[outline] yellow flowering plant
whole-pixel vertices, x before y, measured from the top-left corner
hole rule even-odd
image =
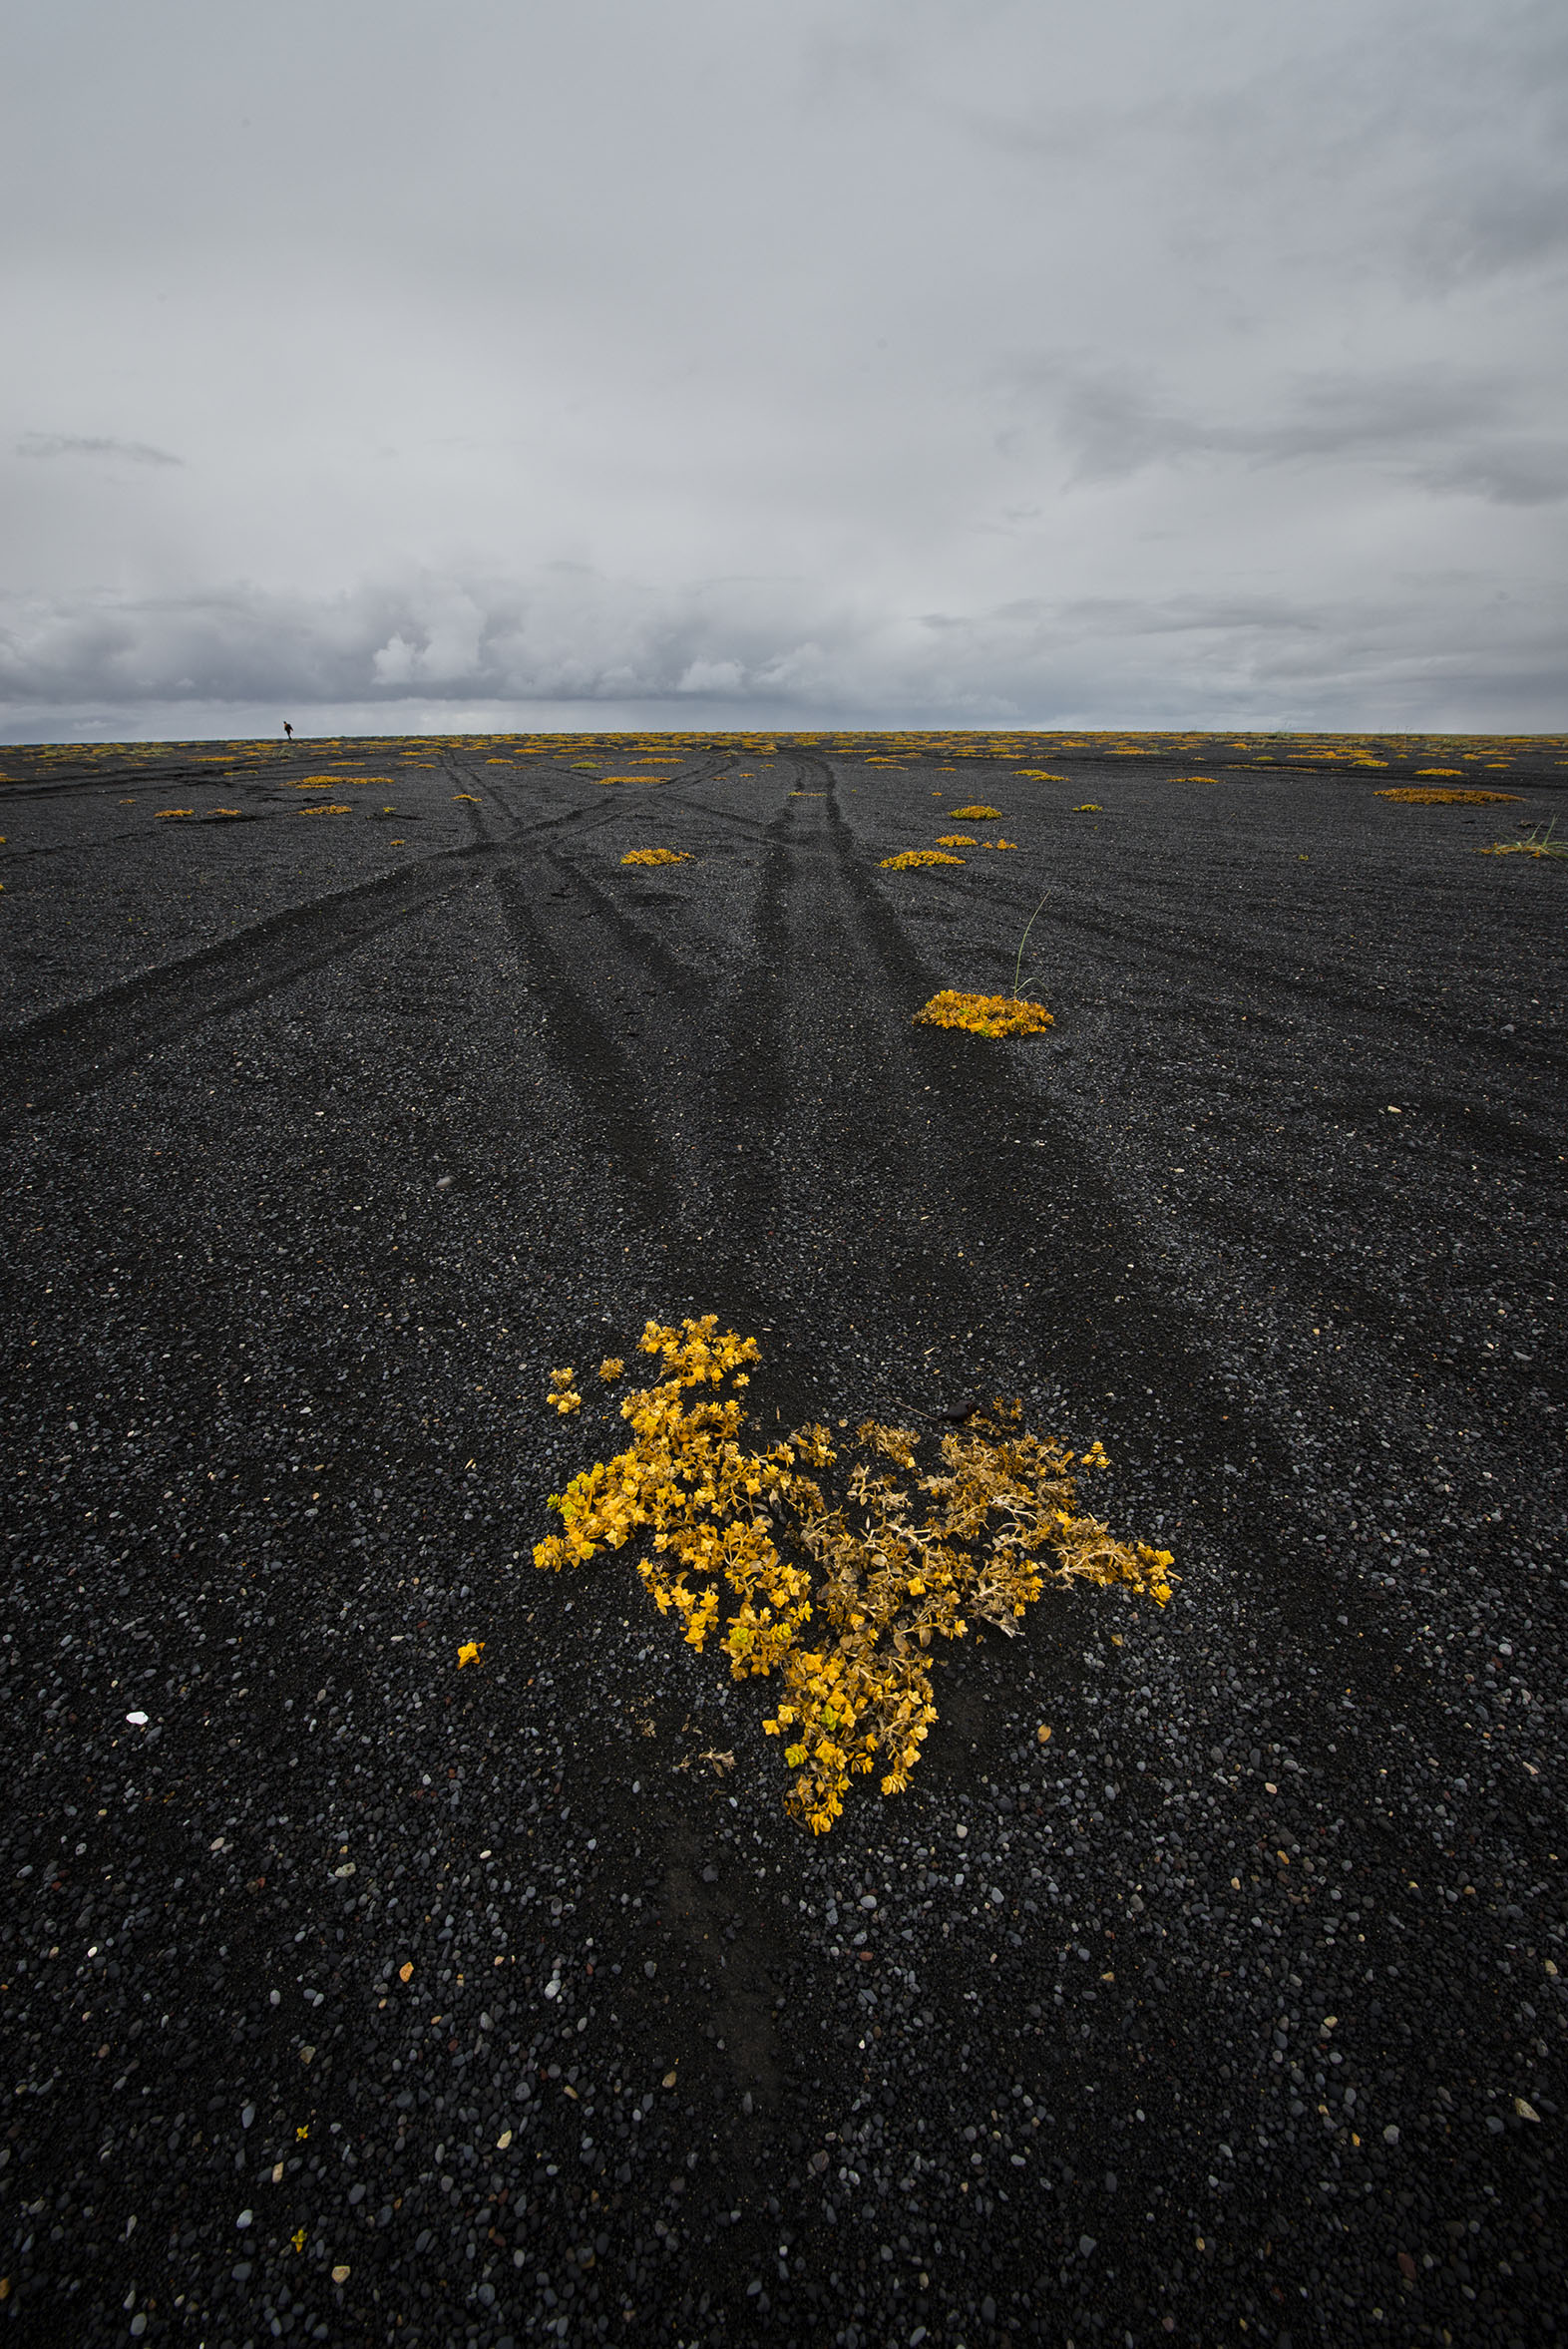
[[[1456,790],[1444,787],[1411,787],[1380,788],[1372,795],[1381,799],[1416,805],[1442,805],[1449,804],[1474,805],[1518,802],[1520,795],[1479,789]]]
[[[938,866],[962,866],[967,860],[940,850],[910,850],[881,861],[882,869],[905,871]]]
[[[534,1547],[540,1570],[578,1569],[605,1550],[646,1543],[635,1570],[660,1614],[674,1614],[695,1651],[716,1639],[736,1680],[779,1673],[782,1697],[764,1731],[779,1738],[792,1778],[786,1807],[819,1834],[840,1815],[851,1776],[880,1770],[884,1795],[904,1790],[938,1713],[933,1698],[934,1642],[964,1638],[977,1621],[1010,1635],[1047,1583],[1089,1582],[1169,1601],[1171,1552],[1123,1542],[1080,1507],[1075,1474],[1108,1464],[1097,1441],[1080,1456],[1021,1427],[1021,1404],[1000,1399],[939,1438],[869,1419],[860,1424],[835,1498],[818,1479],[841,1460],[826,1426],[808,1422],[762,1452],[742,1448],[742,1392],[761,1350],[708,1315],[671,1328],[649,1321],[638,1344],[662,1373],[620,1406],[633,1438],[623,1451],[583,1471],[551,1502],[564,1530]]]
[[[914,1016],[913,1023],[965,1030],[991,1037],[1037,1033],[1054,1024],[1053,1017],[1043,1006],[1015,996],[1008,997],[945,989],[933,996]]]
[[[666,848],[632,850],[623,855],[619,861],[622,866],[654,867],[675,864],[684,861],[693,861],[693,852],[676,852]]]

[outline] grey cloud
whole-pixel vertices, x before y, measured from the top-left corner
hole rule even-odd
[[[975,610],[850,616],[787,583],[707,583],[671,593],[574,569],[523,584],[423,579],[318,601],[236,589],[204,600],[55,602],[0,609],[0,692],[15,710],[163,706],[183,700],[216,709],[353,710],[355,727],[406,728],[408,708],[487,707],[491,723],[527,728],[542,707],[574,707],[578,723],[1495,723],[1512,695],[1516,723],[1543,722],[1557,683],[1564,598],[1560,594],[1521,610],[1462,577],[1337,600],[1258,593],[1016,598]]]
[[[1442,714],[1562,725],[1568,697],[1539,631],[1561,609],[1568,36],[1560,0],[1328,0],[1294,12],[1170,0],[805,0],[749,11],[744,39],[717,0],[602,0],[593,8],[430,10],[425,0],[280,0],[193,43],[185,0],[81,1],[18,19],[26,69],[0,81],[0,199],[9,227],[7,412],[0,420],[0,730],[113,712],[350,711],[393,726],[417,709],[667,713],[668,722],[1146,719],[1436,724]]]
[[[1081,484],[1126,479],[1152,466],[1202,460],[1257,466],[1372,463],[1439,492],[1476,495],[1510,504],[1543,504],[1568,494],[1568,435],[1552,438],[1529,431],[1515,413],[1515,401],[1499,376],[1436,365],[1404,367],[1374,375],[1325,374],[1299,378],[1284,390],[1273,414],[1250,421],[1204,419],[1161,391],[1153,374],[1057,355],[1022,363],[1017,370],[1019,392],[1046,416],[1074,461],[1073,478]],[[1007,454],[1022,452],[1024,432],[1013,425],[998,437]]]
[[[16,452],[19,456],[43,459],[65,457],[108,458],[141,466],[174,467],[183,465],[185,461],[177,456],[148,444],[109,437],[54,434],[28,432],[17,444]]]

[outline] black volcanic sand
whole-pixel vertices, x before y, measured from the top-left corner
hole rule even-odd
[[[4,2312],[30,2341],[837,2343],[1546,2342],[1568,2330],[1563,2173],[1568,1583],[1562,1540],[1565,867],[1472,852],[1564,806],[1565,745],[1380,744],[1378,772],[1291,743],[942,748],[677,738],[645,785],[625,743],[397,742],[3,752],[11,1451],[6,1600]],[[534,1570],[549,1492],[618,1441],[617,1396],[591,1373],[657,1319],[713,1312],[765,1349],[748,1400],[761,1430],[1018,1392],[1034,1428],[1109,1449],[1095,1503],[1117,1528],[1177,1553],[1172,1605],[1047,1591],[1017,1641],[970,1638],[939,1661],[939,1723],[907,1795],[861,1781],[822,1840],[787,1819],[765,1684],[734,1685],[651,1610],[624,1551],[561,1579]],[[1045,891],[1026,957],[1056,1026],[1010,1044],[910,1025],[937,986],[1009,991],[1019,931]],[[926,873],[882,870],[978,797],[1019,846]],[[1373,796],[1430,763],[1522,796],[1513,808],[1407,807]],[[582,1417],[546,1411],[548,1371],[574,1366]],[[662,844],[696,861],[644,872],[620,855]]]

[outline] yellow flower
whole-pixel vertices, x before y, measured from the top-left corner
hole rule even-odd
[[[600,1378],[607,1381],[620,1377],[624,1370],[624,1363],[620,1358],[606,1357],[600,1363],[598,1372]]]
[[[983,995],[945,988],[932,998],[915,1016],[914,1022],[961,1029],[992,1037],[1039,1032],[1053,1024],[1053,1016],[1042,1006],[1025,999]]]
[[[468,1665],[477,1662],[486,1643],[470,1641],[461,1645],[458,1651],[458,1668],[462,1669]]]

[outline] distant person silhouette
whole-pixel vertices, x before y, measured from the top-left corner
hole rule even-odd
[[[293,730],[291,724],[285,720],[283,730],[287,739],[291,741]]]

